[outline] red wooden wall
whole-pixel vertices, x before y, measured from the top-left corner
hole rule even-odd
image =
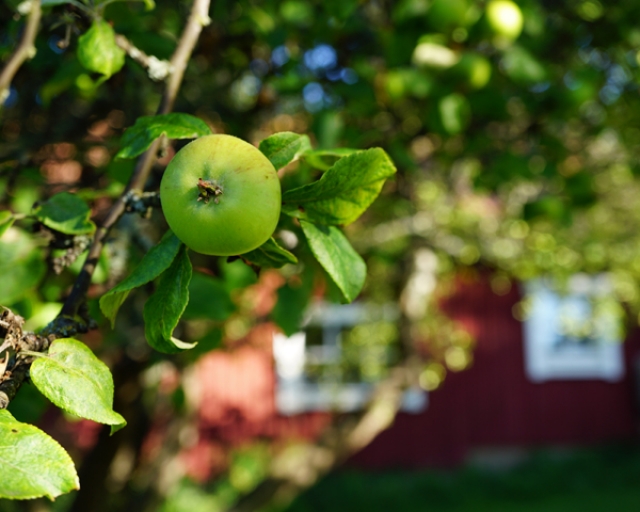
[[[443,307],[449,315],[463,323],[476,337],[475,361],[472,367],[462,372],[448,374],[443,385],[429,396],[429,408],[421,415],[400,414],[392,428],[385,432],[353,459],[355,465],[371,467],[390,467],[449,466],[463,462],[472,449],[490,447],[532,447],[546,445],[586,445],[632,438],[639,432],[632,366],[633,359],[640,356],[640,338],[636,332],[625,344],[626,373],[622,381],[613,383],[601,381],[554,381],[532,384],[525,375],[522,325],[511,315],[512,307],[519,299],[516,287],[504,296],[495,295],[486,281],[479,280],[462,286],[459,292],[444,303]]]
[[[429,395],[429,409],[418,415],[400,414],[393,426],[352,459],[351,464],[370,468],[450,466],[462,463],[473,449],[491,447],[530,447],[550,445],[583,445],[634,438],[637,428],[633,376],[629,366],[634,357],[640,356],[640,337],[636,335],[625,343],[627,370],[623,380],[615,383],[600,381],[559,381],[532,383],[525,377],[522,326],[512,315],[512,308],[520,299],[516,287],[504,296],[495,295],[485,279],[465,283],[442,306],[449,315],[463,323],[477,340],[473,366],[462,372],[448,374],[443,385]],[[275,439],[315,438],[331,420],[329,414],[319,413],[285,417],[276,414],[274,398],[275,378],[270,348],[272,326],[264,325],[254,331],[245,346],[230,353],[214,352],[203,357],[196,367],[196,379],[199,384],[199,441],[189,451],[201,468],[200,478],[206,478],[218,459],[216,447],[242,444],[256,437]]]

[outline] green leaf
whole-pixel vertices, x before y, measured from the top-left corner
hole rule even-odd
[[[95,224],[90,219],[91,212],[87,204],[76,195],[67,192],[63,192],[53,196],[33,210],[33,214],[41,223],[50,228],[65,234],[71,235],[90,234],[95,231]]]
[[[360,256],[353,248],[342,232],[334,226],[319,226],[302,220],[300,223],[313,254],[339,288],[347,302],[352,302],[360,292],[364,284],[366,276],[366,264]]]
[[[43,84],[40,89],[40,96],[44,105],[48,106],[53,98],[61,94],[65,91],[73,86],[81,75],[86,74],[86,71],[76,57],[71,59],[62,61],[61,63],[57,64],[55,72],[47,76],[47,80]]]
[[[13,229],[5,234],[0,240],[0,304],[12,304],[20,300],[31,292],[39,282],[46,270],[42,253],[35,243],[33,238],[20,229]]]
[[[307,135],[302,135],[291,132],[279,132],[261,141],[259,148],[262,153],[270,160],[275,169],[280,169],[299,157],[302,154],[311,149],[311,144]]]
[[[115,40],[115,34],[112,27],[105,20],[96,20],[91,27],[86,33],[79,37],[78,44],[77,56],[81,64],[90,71],[102,74],[106,80],[123,67],[125,60],[125,51],[118,47]]]
[[[302,278],[299,283],[286,283],[277,290],[277,300],[270,314],[271,319],[281,328],[285,335],[290,336],[294,334],[300,330],[313,288],[314,279],[306,279]]]
[[[114,385],[110,369],[83,343],[75,339],[64,338],[53,341],[47,355],[36,358],[32,364],[30,372],[31,379],[42,394],[58,407],[76,416],[113,426],[112,432],[125,426],[126,422],[122,416],[113,410]]]
[[[132,158],[138,156],[148,149],[155,140],[163,135],[170,139],[189,139],[211,134],[210,128],[203,120],[187,114],[179,113],[173,113],[155,116],[143,116],[138,118],[133,126],[128,128],[121,139],[121,148],[115,158]]]
[[[15,219],[11,211],[5,210],[7,211],[0,211],[0,237],[14,224]]]
[[[295,255],[278,245],[273,237],[255,250],[238,256],[244,260],[263,268],[280,268],[288,263],[296,264],[298,260]]]
[[[70,0],[41,0],[41,5],[44,7],[60,5],[68,3],[71,3]]]
[[[234,312],[235,306],[223,281],[201,272],[194,272],[189,285],[189,301],[182,317],[187,320],[194,319],[203,319],[217,321],[224,321]]]
[[[335,224],[346,225],[356,220],[370,205],[378,195],[386,179],[396,172],[395,167],[386,153],[379,147],[351,154],[340,159],[316,182],[283,193],[283,212],[292,216],[322,224]]]
[[[6,410],[0,410],[0,480],[0,498],[17,499],[32,499],[45,496],[52,500],[58,496],[79,489],[79,481],[73,462],[67,452],[54,440],[35,426],[19,422]]]
[[[324,149],[308,151],[303,154],[302,157],[306,163],[315,168],[324,171],[326,171],[332,167],[339,158],[350,155],[359,151],[359,150],[348,148],[336,148],[334,149]]]
[[[101,311],[110,321],[113,328],[118,310],[127,297],[130,291],[152,281],[169,268],[179,251],[182,244],[178,238],[169,230],[157,245],[150,249],[139,264],[130,275],[104,295],[101,298],[99,302]]]
[[[186,246],[182,246],[177,256],[169,268],[162,274],[155,292],[146,302],[143,314],[145,325],[145,335],[149,344],[158,351],[165,353],[174,353],[194,347],[197,343],[187,343],[173,337],[172,335],[189,301],[189,285],[192,274],[192,266],[188,256]]]

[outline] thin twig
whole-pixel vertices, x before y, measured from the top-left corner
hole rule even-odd
[[[172,73],[168,80],[166,90],[159,107],[158,114],[164,114],[170,112],[173,108],[174,103],[181,85],[185,69],[203,27],[208,25],[211,21],[208,12],[209,12],[210,0],[194,0],[194,3],[187,24],[176,49],[171,59]]]
[[[122,49],[127,52],[128,55],[146,69],[147,69],[149,76],[152,80],[159,81],[163,80],[170,76],[172,71],[171,63],[165,60],[161,60],[152,55],[148,55],[137,47],[123,35],[117,34],[115,37],[116,44]]]
[[[9,93],[9,87],[15,75],[23,63],[35,55],[35,47],[34,45],[38,30],[41,14],[41,8],[40,1],[33,0],[31,3],[31,9],[28,16],[26,26],[20,42],[18,46],[0,73],[0,110]]]
[[[127,199],[130,192],[142,192],[156,158],[157,153],[161,144],[161,139],[157,139],[151,146],[140,158],[125,191],[114,204],[100,227],[97,229],[86,260],[63,307],[59,316],[75,317],[80,306],[84,301],[88,289],[106,238],[111,229],[126,211]],[[181,84],[186,66],[203,27],[211,21],[208,15],[210,0],[194,0],[192,10],[178,45],[170,61],[172,72],[168,80],[157,114],[165,114],[171,111]]]
[[[297,495],[327,473],[346,461],[348,457],[356,453],[371,442],[379,433],[391,426],[402,404],[403,391],[418,379],[414,362],[408,359],[404,364],[394,368],[390,376],[378,384],[365,410],[360,413],[344,417],[342,422],[334,421],[318,442],[286,448],[272,459],[269,475],[252,490],[227,509],[227,512],[249,512],[262,509],[267,504],[281,507],[290,502]]]

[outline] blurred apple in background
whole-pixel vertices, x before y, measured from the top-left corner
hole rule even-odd
[[[513,2],[509,0],[491,0],[486,7],[486,17],[487,23],[490,28],[495,34],[498,45],[505,45],[516,39],[521,34],[523,26],[523,16],[519,7]]]
[[[463,54],[457,64],[450,69],[453,76],[463,81],[470,87],[474,89],[480,89],[486,86],[490,79],[492,70],[491,64],[487,58],[480,54],[469,52]]]

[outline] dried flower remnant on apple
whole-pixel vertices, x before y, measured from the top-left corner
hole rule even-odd
[[[222,187],[218,185],[215,181],[211,180],[204,180],[199,177],[197,185],[199,192],[197,201],[203,201],[206,205],[213,196],[215,204],[219,204],[220,199],[218,196],[222,195],[223,191]]]

